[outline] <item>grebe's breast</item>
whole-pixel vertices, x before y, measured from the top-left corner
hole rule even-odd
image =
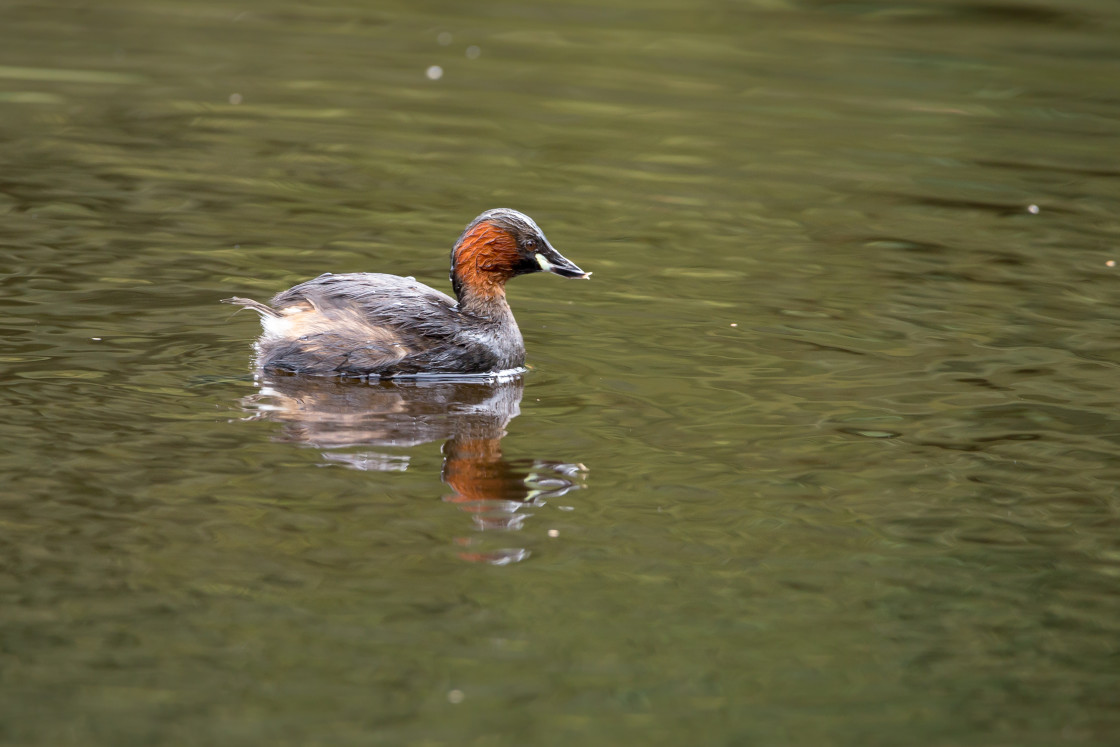
[[[494,315],[482,316],[461,311],[454,299],[411,278],[379,273],[325,274],[276,295],[270,304],[276,315],[262,317],[264,334],[258,343],[259,363],[262,367],[320,375],[389,376],[422,373],[479,373],[521,366],[525,355],[519,331],[504,301]]]

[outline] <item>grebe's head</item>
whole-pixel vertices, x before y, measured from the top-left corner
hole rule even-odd
[[[541,230],[531,218],[515,210],[503,208],[486,211],[473,220],[458,239],[452,251],[450,277],[456,294],[461,300],[465,292],[471,295],[490,297],[504,293],[504,283],[517,275],[546,271],[568,278],[589,278],[590,274],[583,271],[553,248]]]

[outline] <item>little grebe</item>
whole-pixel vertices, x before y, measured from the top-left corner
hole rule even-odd
[[[264,330],[256,345],[259,368],[294,373],[331,376],[386,377],[421,374],[477,374],[516,369],[524,364],[525,352],[523,340],[505,296],[505,283],[514,276],[546,270],[567,278],[586,278],[590,276],[554,249],[531,218],[512,209],[492,209],[481,214],[467,226],[452,249],[450,278],[458,301],[413,279],[378,273],[325,274],[277,294],[268,305],[249,299],[235,297],[222,300],[258,311]]]

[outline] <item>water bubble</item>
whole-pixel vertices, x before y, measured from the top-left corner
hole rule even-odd
[[[229,97],[229,103],[233,105],[238,105],[242,103],[243,99],[242,95],[238,93],[232,93]]]
[[[1027,207],[1028,212],[1035,215],[1039,214],[1040,210],[1039,206],[1035,204],[1032,204]]]
[[[1116,261],[1114,260],[1109,260],[1105,262],[1106,267],[1112,268],[1116,266]]]
[[[465,54],[468,59],[476,59],[480,56],[481,52],[481,48],[475,45],[471,45],[466,48]]]
[[[547,533],[550,538],[555,538],[559,536],[559,531],[555,529],[550,529]]]
[[[448,701],[453,704],[458,704],[463,702],[465,696],[463,692],[457,689],[452,689],[454,690],[449,691],[447,695]]]
[[[434,65],[427,68],[426,73],[426,77],[431,80],[439,80],[443,74],[443,68],[437,65]]]
[[[447,46],[451,44],[453,39],[452,34],[449,32],[445,31],[438,34],[437,39],[437,43],[441,46]]]

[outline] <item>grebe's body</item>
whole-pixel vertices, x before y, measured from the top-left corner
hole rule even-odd
[[[520,332],[504,298],[486,308],[460,308],[453,298],[411,279],[381,273],[325,274],[274,296],[269,307],[232,299],[260,312],[264,331],[258,342],[258,365],[265,369],[320,375],[388,376],[421,373],[477,373],[512,369],[524,364],[525,350]]]
[[[423,374],[480,374],[519,368],[525,360],[524,342],[505,296],[505,282],[518,275],[546,270],[565,277],[588,278],[582,270],[557,252],[530,218],[514,210],[496,209],[484,213],[469,224],[452,250],[451,280],[458,300],[409,278],[377,273],[326,274],[277,294],[268,305],[238,297],[223,300],[257,310],[265,330],[257,342],[259,368],[311,375],[381,377]]]

